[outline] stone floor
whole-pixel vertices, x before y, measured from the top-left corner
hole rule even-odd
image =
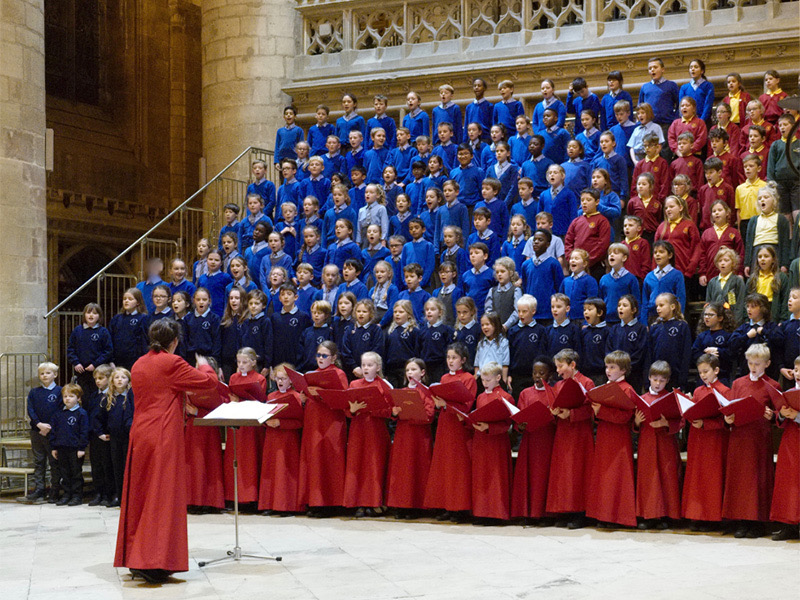
[[[244,516],[239,523],[243,552],[281,554],[283,562],[244,561],[199,568],[196,562],[218,557],[233,546],[234,527],[232,514],[189,516],[190,569],[175,582],[158,587],[131,581],[126,570],[111,567],[119,510],[105,508],[33,506],[0,502],[0,597],[4,600],[139,599],[277,598],[290,600],[389,599],[483,600],[536,598],[565,599],[638,598],[680,600],[799,599],[800,543],[736,539],[714,535],[661,532],[566,530],[551,528],[481,527],[383,519],[370,520],[287,518]]]

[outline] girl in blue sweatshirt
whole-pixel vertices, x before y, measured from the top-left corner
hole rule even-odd
[[[659,360],[666,361],[670,366],[671,372],[669,385],[674,388],[687,389],[689,368],[691,359],[692,338],[690,328],[683,316],[680,304],[675,296],[670,293],[662,293],[656,299],[656,310],[658,317],[655,323],[651,326],[650,331],[651,363]]]
[[[196,354],[213,357],[220,362],[221,352],[220,318],[210,310],[210,293],[204,288],[200,287],[195,291],[194,301],[195,310],[185,316],[186,330],[186,348],[188,363],[194,364]]]
[[[119,506],[122,492],[130,429],[132,425],[134,410],[134,400],[131,388],[131,376],[129,370],[117,366],[112,373],[107,395],[99,411],[99,419],[102,432],[100,439],[110,442],[111,459],[115,482],[115,496],[109,506]]]
[[[75,328],[70,335],[67,347],[67,358],[76,373],[78,383],[82,388],[84,397],[88,398],[97,390],[93,375],[95,367],[112,361],[113,349],[111,335],[107,329],[99,324],[102,319],[102,310],[99,304],[89,303],[83,308],[82,323]]]
[[[113,361],[116,366],[130,369],[135,361],[146,353],[148,345],[147,324],[147,310],[140,290],[136,288],[130,288],[123,294],[122,303],[122,310],[112,318],[109,328],[113,349]]]
[[[437,298],[431,298],[426,301],[424,307],[427,326],[420,329],[420,352],[419,356],[426,364],[428,373],[432,376],[432,381],[438,381],[445,372],[447,348],[451,342],[455,331],[443,321],[444,311],[444,304]]]
[[[360,300],[355,305],[355,324],[345,329],[342,341],[342,350],[341,354],[343,367],[348,376],[361,377],[361,356],[366,352],[375,352],[382,357],[385,349],[383,330],[375,321],[375,313],[374,306],[371,300]]]
[[[199,277],[197,288],[203,287],[207,290],[210,296],[210,307],[212,312],[219,318],[223,315],[226,304],[226,299],[225,292],[227,287],[233,280],[231,276],[222,270],[222,265],[223,261],[221,252],[216,249],[212,249],[206,257],[208,269],[208,273]]]
[[[388,329],[385,339],[385,354],[387,358],[386,369],[386,377],[395,388],[402,386],[404,371],[406,362],[412,358],[419,356],[420,348],[420,330],[414,317],[413,306],[409,300],[399,300],[393,305],[392,322]]]

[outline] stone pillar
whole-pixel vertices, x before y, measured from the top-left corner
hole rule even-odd
[[[45,80],[43,0],[4,0],[0,5],[0,144],[0,213],[4,225],[0,241],[0,303],[4,315],[0,319],[0,352],[47,352],[47,325],[43,317],[47,308],[47,250],[45,147]]]
[[[300,21],[299,14],[293,9],[294,3],[283,0],[202,0],[202,41],[203,55],[202,74],[203,144],[207,178],[212,177],[249,145],[273,150],[276,130],[283,124],[282,108],[289,99],[281,90],[290,79]]]

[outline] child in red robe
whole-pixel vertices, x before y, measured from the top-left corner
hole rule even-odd
[[[344,490],[345,467],[347,443],[347,424],[344,412],[340,410],[333,410],[310,391],[305,406],[304,429],[301,444],[299,489],[300,493],[300,503],[309,507],[308,515],[312,517],[330,516],[336,507],[341,506]],[[336,374],[341,384],[341,389],[346,389],[348,385],[346,374],[338,367],[338,348],[333,341],[324,341],[317,347],[316,356],[318,371],[331,371]]]
[[[769,398],[767,385],[779,390],[779,384],[764,373],[770,364],[770,352],[767,344],[753,344],[745,352],[749,374],[736,379],[733,383],[729,397],[734,400],[750,395],[765,405],[764,417],[749,423],[737,425],[735,413],[724,418],[731,430],[728,447],[722,515],[724,519],[738,521],[734,538],[755,538],[763,536],[769,517],[774,471],[770,422],[774,413],[766,404]]]
[[[770,515],[770,519],[784,524],[782,528],[774,534],[772,539],[778,541],[799,538],[798,525],[800,521],[800,413],[788,406],[784,406],[779,412],[778,417],[779,426],[783,428],[783,432],[778,454],[775,476],[775,481]],[[796,357],[793,372],[796,389],[800,388],[800,357]]]
[[[643,411],[637,410],[634,419],[635,426],[639,428],[636,501],[638,517],[642,519],[638,526],[639,529],[667,529],[669,525],[668,520],[679,520],[681,512],[679,478],[681,462],[676,434],[681,430],[682,419],[667,420],[663,415],[657,420],[648,423]],[[669,364],[665,361],[655,361],[650,368],[649,374],[650,388],[641,398],[651,401],[666,394],[666,387],[670,380],[671,372]]]
[[[236,442],[238,458],[238,500],[240,504],[257,503],[260,473],[260,466],[264,437],[263,429],[255,427],[241,427],[234,433],[232,429],[227,429],[227,438],[224,456],[224,475],[225,501],[234,502],[234,481],[233,468],[234,452],[233,435],[237,435]],[[257,370],[257,355],[254,349],[246,347],[237,351],[237,372],[232,374],[229,380],[229,385],[246,385],[256,383],[266,396],[267,380]]]
[[[397,423],[390,455],[387,488],[387,506],[397,508],[396,518],[414,519],[424,507],[424,498],[431,462],[433,439],[431,425],[435,410],[433,397],[430,393],[426,393],[416,384],[426,379],[425,362],[418,358],[410,358],[405,365],[405,372],[408,389],[416,390],[424,402],[426,416],[425,420],[402,419],[402,407],[393,407],[392,412],[395,417],[401,416]]]
[[[546,512],[558,514],[556,526],[566,526],[570,529],[579,529],[586,525],[585,512],[594,452],[593,425],[592,421],[593,413],[591,405],[587,401],[583,406],[574,409],[556,408],[550,410],[556,418],[556,427],[551,458],[547,493]],[[593,380],[577,371],[578,353],[571,349],[564,349],[555,355],[554,359],[556,371],[561,379],[555,387],[554,391],[557,396],[567,379],[574,379],[587,391],[594,387]]]
[[[591,403],[592,408],[598,421],[594,460],[592,467],[586,515],[598,520],[598,527],[608,527],[611,523],[632,527],[637,526],[635,499],[633,451],[631,432],[631,424],[634,414],[634,410],[628,410],[603,407],[597,403]],[[631,398],[635,392],[630,384],[624,380],[631,368],[630,355],[622,351],[614,351],[605,356],[605,369],[609,382],[616,382]]]
[[[190,394],[186,395],[184,436],[187,478],[188,482],[187,493],[187,504],[190,508],[190,512],[204,513],[212,509],[224,509],[225,505],[222,445],[219,427],[194,426],[195,418],[202,418],[222,403],[222,399],[216,390],[206,393]]]
[[[444,509],[445,512],[435,517],[440,521],[450,520],[463,523],[472,507],[472,476],[471,449],[472,433],[459,422],[456,411],[447,409],[451,404],[435,395],[435,388],[432,388],[435,407],[439,409],[438,425],[434,445],[432,459],[426,487],[424,504],[426,508]],[[461,381],[473,399],[477,392],[477,383],[469,368],[469,352],[466,346],[458,341],[448,346],[446,360],[449,372],[442,376],[441,383]],[[452,404],[454,408],[466,413],[471,410],[474,402],[467,404]]]
[[[556,424],[553,422],[545,426],[529,430],[522,424],[517,426],[522,435],[515,467],[511,500],[511,516],[525,518],[527,522],[544,518],[546,511],[547,489]],[[533,363],[533,386],[523,390],[519,396],[518,408],[522,410],[537,402],[549,407],[552,399],[552,391],[546,388],[555,373],[555,366],[548,356],[538,356]]]
[[[715,417],[692,421],[688,436],[687,455],[682,501],[682,517],[693,521],[692,530],[708,532],[718,526],[722,519],[722,510],[725,467],[729,434],[721,414]],[[720,368],[719,357],[709,354],[702,354],[697,362],[697,370],[703,384],[695,389],[693,396],[694,401],[698,402],[707,394],[713,394],[714,390],[726,396],[730,390],[718,379]]]
[[[258,509],[266,514],[276,514],[283,516],[302,511],[302,506],[299,499],[298,486],[299,482],[301,431],[303,424],[302,414],[297,418],[283,418],[279,412],[276,417],[267,420],[261,465]],[[268,395],[268,402],[286,403],[283,398],[290,396],[301,404],[301,395],[293,389],[286,368],[292,366],[282,363],[273,369],[277,390]]]
[[[511,461],[511,449],[509,432],[512,422],[510,418],[493,422],[480,422],[469,425],[474,431],[472,453],[472,513],[479,524],[492,524],[497,521],[507,521],[510,517]],[[513,397],[500,387],[502,376],[502,368],[497,362],[490,362],[482,367],[480,375],[485,391],[476,398],[476,410],[501,398],[513,404]]]
[[[365,402],[350,402],[351,423],[349,433],[344,488],[343,505],[347,508],[357,508],[355,518],[374,517],[383,513],[384,499],[383,495],[390,447],[391,442],[386,420],[392,416],[391,401],[388,395],[391,385],[382,378],[382,360],[379,354],[369,351],[361,355],[361,368],[362,378],[354,380],[350,385],[350,389],[360,389],[368,387],[376,387],[386,395],[387,407],[371,411]]]

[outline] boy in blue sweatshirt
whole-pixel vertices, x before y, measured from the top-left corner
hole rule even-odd
[[[327,151],[322,157],[324,165],[323,176],[329,180],[334,173],[345,172],[347,168],[347,162],[345,158],[341,153],[341,143],[336,135],[331,134],[328,137],[325,144]]]
[[[487,264],[490,256],[489,247],[481,241],[469,243],[469,256],[472,267],[461,276],[462,285],[464,294],[473,300],[477,309],[477,317],[479,320],[484,311],[486,297],[490,290],[496,283],[493,271]]]
[[[547,169],[546,176],[549,188],[543,191],[539,197],[539,209],[552,215],[553,219],[552,234],[563,238],[566,234],[572,221],[578,216],[579,198],[573,191],[564,185],[565,179],[565,170],[561,165],[553,163]]]
[[[543,154],[544,146],[544,137],[539,134],[534,134],[531,138],[528,148],[531,157],[521,166],[521,176],[526,177],[533,181],[534,185],[534,197],[539,198],[543,192],[547,189],[548,185],[546,176],[547,170],[554,162]]]
[[[482,78],[475,78],[472,83],[472,87],[475,98],[472,102],[465,107],[465,115],[464,122],[465,130],[471,122],[480,125],[480,139],[487,142],[490,140],[490,130],[493,123],[493,105],[485,99],[485,93],[488,85]],[[465,142],[467,138],[463,138]]]
[[[457,144],[453,143],[453,124],[448,122],[443,122],[438,125],[438,129],[436,137],[439,141],[432,150],[432,155],[439,156],[442,160],[443,164],[448,172],[454,168],[458,164],[456,160],[457,148]]]
[[[62,390],[63,406],[53,414],[51,438],[50,442],[52,455],[56,461],[57,477],[64,491],[64,495],[56,504],[62,506],[77,506],[82,504],[83,481],[82,476],[82,466],[86,448],[89,441],[89,420],[86,412],[79,403],[83,392],[78,384],[67,384]]]
[[[38,365],[38,376],[41,386],[30,390],[27,399],[27,411],[31,426],[30,438],[34,462],[34,472],[33,476],[34,490],[25,497],[27,502],[38,504],[46,502],[45,495],[46,471],[49,462],[53,486],[50,491],[49,500],[55,502],[58,495],[58,480],[56,468],[56,459],[51,453],[52,449],[50,443],[53,417],[56,411],[61,409],[62,405],[61,393],[62,389],[54,383],[59,371],[58,366],[50,362],[44,362]]]
[[[404,245],[401,256],[401,263],[405,273],[405,267],[411,264],[418,264],[422,269],[422,278],[420,284],[422,288],[427,288],[434,273],[436,252],[432,243],[425,240],[424,236],[426,228],[423,220],[419,218],[412,218],[409,224],[409,230],[412,240]]]
[[[620,120],[617,111],[616,106],[618,102],[628,101],[628,113],[630,116],[630,110],[633,105],[633,101],[631,95],[626,91],[622,89],[623,83],[623,74],[619,71],[615,70],[610,72],[607,77],[607,84],[609,92],[601,99],[600,122],[602,131],[610,130],[616,125],[624,123],[624,120]]]
[[[586,80],[582,77],[577,77],[571,82],[566,102],[567,113],[576,115],[576,117],[580,116],[583,110],[589,109],[593,110],[596,115],[600,114],[602,109],[600,101],[596,95],[590,91]],[[580,119],[576,118],[574,123],[574,135],[578,135],[584,130],[584,126],[581,124]]]
[[[518,188],[520,201],[513,205],[510,212],[510,218],[518,214],[523,216],[531,229],[535,228],[536,216],[539,211],[539,204],[538,199],[533,196],[534,192],[534,186],[532,181],[528,178],[521,178],[518,183]]]
[[[548,312],[551,296],[558,291],[564,276],[560,262],[546,253],[552,240],[552,233],[545,229],[538,229],[532,237],[532,248],[534,253],[529,259],[524,261],[520,274],[522,278],[524,292],[536,298],[538,308],[534,318],[542,320],[548,320],[550,316]]]
[[[473,213],[473,224],[475,231],[468,236],[467,243],[468,248],[474,244],[480,242],[486,246],[487,250],[487,260],[486,265],[491,269],[496,261],[501,255],[502,243],[499,237],[490,227],[492,218],[490,209],[484,206],[476,207]]]
[[[591,164],[592,170],[600,168],[609,172],[612,190],[617,193],[624,203],[627,199],[629,195],[628,165],[624,157],[620,154],[616,152],[617,145],[617,141],[614,136],[610,131],[604,131],[599,138],[600,152],[595,157]]]
[[[251,168],[254,181],[247,186],[246,193],[246,198],[250,198],[250,195],[254,194],[260,197],[262,201],[262,210],[265,215],[273,214],[276,200],[276,190],[275,186],[270,180],[266,178],[266,166],[264,161],[258,160],[253,162]]]
[[[498,87],[501,97],[501,101],[494,105],[492,123],[495,124],[503,124],[508,132],[514,131],[516,118],[520,115],[524,115],[524,108],[521,102],[513,98],[514,90],[514,83],[509,80],[504,80],[498,83]]]
[[[561,292],[551,295],[551,313],[554,321],[547,329],[547,355],[553,356],[563,349],[573,349],[581,355],[581,323],[569,318],[570,306],[570,298]]]
[[[627,294],[640,298],[640,286],[637,278],[625,268],[625,264],[628,259],[630,250],[627,245],[620,243],[614,243],[609,246],[607,258],[607,263],[611,270],[601,277],[599,285],[599,294],[607,307],[612,307],[605,320],[611,325],[619,322],[619,317],[616,310],[612,309],[617,306],[620,298]]]
[[[328,136],[335,134],[336,130],[334,125],[328,123],[329,114],[330,108],[325,105],[317,105],[315,112],[315,116],[316,124],[310,127],[308,133],[307,140],[310,156],[318,156],[324,153]]]
[[[294,159],[297,158],[295,151],[296,144],[304,140],[304,133],[302,129],[295,124],[296,116],[296,108],[293,106],[285,106],[283,113],[283,117],[285,122],[285,126],[278,129],[276,135],[274,150],[274,162],[277,166],[283,159],[288,158]]]
[[[512,395],[518,398],[521,391],[532,385],[531,368],[532,358],[545,354],[547,337],[545,328],[534,319],[538,307],[536,298],[525,293],[516,303],[517,312],[519,319],[518,323],[509,329],[507,335],[509,344],[510,356],[509,374],[508,381],[512,391]]]
[[[377,128],[381,128],[385,131],[386,137],[386,148],[390,151],[395,148],[397,127],[394,119],[386,114],[388,105],[388,98],[383,95],[376,95],[373,99],[373,104],[375,111],[375,115],[367,121],[367,149],[372,149],[372,131]]]
[[[396,133],[396,146],[390,152],[386,160],[386,166],[393,166],[397,174],[397,182],[404,184],[408,183],[411,179],[411,165],[417,153],[416,149],[410,144],[410,133],[408,129],[404,127],[398,127]]]
[[[458,166],[451,170],[450,175],[451,180],[455,181],[459,187],[458,200],[466,206],[471,208],[481,200],[481,185],[484,178],[484,171],[478,167],[473,165],[474,152],[472,146],[468,143],[462,143],[458,148],[456,156],[458,162]]]
[[[272,328],[272,338],[273,344],[272,359],[274,364],[288,363],[294,365],[299,365],[303,360],[301,349],[301,338],[304,331],[312,326],[311,317],[299,309],[297,305],[298,293],[296,287],[290,283],[283,283],[279,289],[279,300],[282,308],[276,311],[270,316]]]
[[[423,289],[420,284],[423,276],[423,269],[418,263],[412,263],[403,267],[403,273],[406,289],[398,294],[398,300],[409,300],[412,305],[414,316],[418,323],[424,323],[425,313],[424,306],[426,301],[431,297],[429,293]]]
[[[579,323],[583,316],[583,309],[584,301],[588,298],[598,296],[598,283],[587,271],[589,260],[588,252],[582,248],[575,248],[569,258],[570,275],[564,278],[558,291],[570,298],[570,307],[569,318]]]
[[[232,203],[224,204],[223,211],[223,217],[226,223],[220,229],[218,240],[218,249],[222,250],[222,237],[227,233],[232,233],[236,234],[238,240],[240,223],[238,219],[240,211],[239,205]]]
[[[544,110],[542,118],[544,128],[538,133],[542,135],[544,139],[544,155],[555,163],[560,164],[568,160],[567,145],[572,138],[569,132],[558,125],[558,111],[554,108],[549,108]]]
[[[509,217],[508,206],[497,196],[501,193],[502,186],[501,182],[495,178],[488,177],[482,182],[481,189],[482,200],[475,205],[476,209],[481,207],[485,207],[490,211],[491,215],[489,227],[496,235],[499,239],[503,240],[508,236]]]
[[[606,303],[598,297],[590,297],[583,302],[583,318],[586,323],[580,331],[580,343],[582,350],[580,371],[595,381],[601,381],[605,373],[605,366],[604,362],[606,343],[609,331],[605,320],[606,310]]]
[[[459,144],[463,140],[462,115],[460,107],[451,100],[454,94],[454,88],[447,83],[439,87],[439,95],[442,103],[433,108],[432,115],[432,128],[434,137],[433,141],[434,145],[440,142],[438,131],[439,125],[443,123],[450,123],[452,134],[452,140],[455,144]]]
[[[357,259],[352,258],[345,260],[342,270],[342,282],[339,286],[337,294],[337,299],[342,294],[346,292],[350,292],[354,294],[357,300],[369,299],[369,291],[367,287],[359,278],[363,270],[363,263]]]

